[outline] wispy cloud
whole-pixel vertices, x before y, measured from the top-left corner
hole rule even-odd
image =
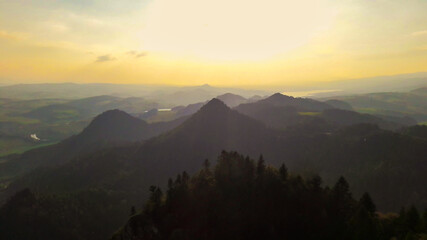
[[[116,60],[116,58],[111,56],[112,55],[106,54],[108,55],[104,55],[98,56],[95,62],[100,63],[105,62],[112,61]]]
[[[423,30],[421,31],[417,31],[410,34],[415,37],[422,36],[427,36],[427,30]]]
[[[69,29],[69,28],[66,24],[59,22],[47,21],[43,23],[44,27],[51,31],[58,33],[63,33],[68,31]]]
[[[138,54],[137,53],[136,58],[147,56],[146,55],[148,54],[145,52],[143,52]]]
[[[27,38],[27,35],[23,33],[13,33],[5,31],[0,30],[0,38],[12,40],[22,40]]]
[[[128,55],[130,55],[136,57],[134,58],[138,58],[142,57],[147,56],[148,53],[143,51],[140,52],[132,50],[133,51],[129,51],[125,53]]]

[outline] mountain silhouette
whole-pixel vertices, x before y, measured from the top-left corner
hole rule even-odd
[[[225,104],[231,108],[235,107],[239,105],[248,101],[247,99],[241,96],[234,94],[231,93],[227,93],[216,97],[218,99],[225,103]]]
[[[180,118],[170,122],[162,122],[149,124],[120,110],[109,110],[95,117],[91,123],[79,134],[71,137],[53,145],[28,151],[11,159],[7,162],[3,164],[0,170],[0,176],[8,178],[14,175],[18,176],[39,167],[50,167],[60,165],[80,155],[84,155],[104,148],[121,145],[132,142],[145,140],[176,127],[183,122],[186,118]]]
[[[389,129],[394,130],[403,127],[405,122],[398,119],[399,123],[391,121],[385,120],[377,116],[373,116],[368,114],[363,114],[349,110],[344,110],[341,108],[348,108],[348,104],[338,101],[333,101],[332,104],[340,106],[336,108],[329,104],[311,99],[299,98],[294,98],[277,93],[267,98],[254,103],[241,104],[235,108],[239,112],[265,123],[267,126],[278,129],[283,129],[294,126],[299,126],[299,128],[307,128],[309,133],[313,131],[322,132],[329,132],[337,129],[343,126],[365,123],[376,124],[385,129]]]

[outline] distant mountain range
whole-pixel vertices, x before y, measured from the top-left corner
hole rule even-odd
[[[0,95],[2,98],[21,99],[44,99],[49,98],[72,99],[76,99],[107,95],[126,98],[131,97],[141,97],[165,105],[175,106],[180,105],[186,105],[198,102],[203,102],[222,94],[229,93],[240,95],[244,97],[251,97],[255,95],[265,96],[272,93],[268,91],[232,88],[228,88],[214,87],[206,84],[201,86],[181,87],[170,86],[142,85],[110,84],[86,84],[64,83],[56,84],[21,84],[5,86],[0,86]]]
[[[32,99],[49,98],[75,99],[106,95],[121,97],[143,97],[150,100],[153,100],[161,104],[186,105],[206,101],[214,97],[227,93],[237,94],[247,98],[257,95],[262,96],[270,95],[274,92],[270,90],[257,90],[233,88],[221,87],[214,87],[207,84],[196,86],[189,86],[185,87],[154,85],[93,83],[89,84],[65,83],[47,83],[45,84],[28,84],[0,85],[0,97],[5,98]],[[321,82],[313,84],[311,87],[297,87],[287,86],[275,87],[275,92],[279,87],[284,92],[306,92],[308,97],[314,97],[318,98],[354,94],[360,94],[378,92],[389,92],[406,91],[427,86],[427,72],[414,73],[353,79],[340,80],[329,82]]]
[[[169,120],[185,116],[191,115],[195,113],[203,107],[209,101],[204,101],[206,102],[201,102],[190,104],[186,106],[177,106],[172,108],[170,113],[164,113],[160,112],[156,109],[146,112],[138,116],[141,118],[149,121],[154,119],[158,120],[159,119],[163,119],[161,115],[167,115],[167,120]],[[215,98],[220,100],[224,103],[229,107],[232,108],[244,103],[247,103],[257,101],[264,98],[256,95],[249,98],[245,98],[241,96],[234,94],[230,93],[226,93],[215,97]]]

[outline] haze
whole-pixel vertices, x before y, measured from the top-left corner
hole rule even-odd
[[[84,1],[0,0],[0,84],[53,82],[158,84],[163,85],[199,85],[207,83],[216,86],[228,86],[258,88],[271,88],[279,86],[307,86],[325,82],[427,71],[427,13],[427,2],[418,0],[373,1],[357,0],[352,1],[322,0],[318,1],[302,0],[298,1],[270,0],[263,1],[223,0],[212,1],[206,0],[156,0],[136,1],[90,0]]]

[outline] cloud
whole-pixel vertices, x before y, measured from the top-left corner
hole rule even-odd
[[[56,22],[46,21],[48,22],[44,22],[44,26],[51,31],[59,33],[63,33],[68,31],[69,29],[69,27],[65,24],[60,22]]]
[[[13,33],[5,31],[0,30],[0,38],[12,40],[23,40],[27,38],[27,35],[22,33]]]
[[[138,54],[137,53],[136,58],[138,58],[143,57],[147,55],[147,53],[146,52],[142,52]]]
[[[117,59],[113,57],[108,54],[106,55],[104,55],[98,56],[95,62],[100,63],[104,62],[113,61]]]
[[[422,30],[424,31],[417,31],[410,34],[415,37],[421,36],[423,36],[427,35],[427,30]]]
[[[125,53],[128,55],[130,55],[136,57],[134,58],[138,58],[142,57],[147,56],[148,53],[143,51],[140,52],[132,50],[133,51],[129,51]]]

